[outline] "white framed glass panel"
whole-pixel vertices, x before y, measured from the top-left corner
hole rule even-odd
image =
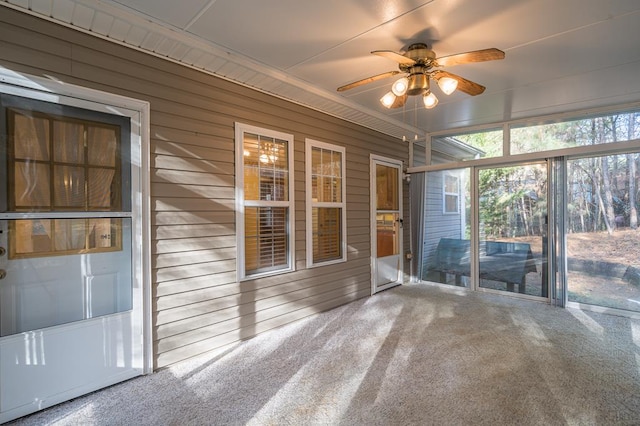
[[[511,154],[519,154],[569,148],[626,142],[640,138],[640,111],[631,111],[582,117],[564,121],[525,125],[513,125],[510,130]]]

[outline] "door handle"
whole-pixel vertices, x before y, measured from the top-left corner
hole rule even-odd
[[[0,280],[5,278],[6,276],[6,271],[4,269],[0,269]]]
[[[6,251],[4,247],[0,247],[0,257],[5,255],[6,253]]]

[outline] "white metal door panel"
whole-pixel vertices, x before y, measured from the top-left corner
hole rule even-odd
[[[111,123],[131,123],[119,128],[128,139],[122,165],[131,178],[123,178],[123,205],[131,204],[129,209],[65,209],[8,209],[0,212],[0,423],[5,422],[149,371],[149,359],[146,355],[147,340],[144,306],[148,304],[142,272],[149,269],[143,258],[147,233],[142,229],[148,217],[144,212],[145,202],[140,192],[148,180],[142,174],[148,163],[143,153],[149,148],[141,139],[142,110],[148,113],[148,106],[131,100],[67,85],[60,85],[55,96],[40,92],[39,87],[53,87],[56,83],[40,86],[36,76],[24,80],[16,79],[15,85],[0,83],[0,107],[24,111],[23,105],[52,105],[51,110],[32,109],[44,120],[62,120],[70,109],[88,111],[92,118],[99,115],[115,117]],[[52,164],[53,171],[77,166],[59,162],[42,163],[40,158],[30,159],[21,154],[21,165],[8,180],[22,178],[32,165]],[[108,173],[101,173],[102,164],[90,163],[84,174],[104,180]],[[29,177],[28,186],[23,185],[20,190],[38,191],[46,180]],[[92,203],[101,203],[109,199],[89,192]],[[37,221],[48,222],[43,233],[34,232]],[[51,178],[51,188],[67,187],[66,180],[58,186]],[[32,232],[22,234],[18,228],[26,225]],[[94,150],[92,156],[90,161],[103,161]],[[77,248],[77,242],[83,239],[91,244]],[[110,104],[99,102],[104,98],[115,102]],[[36,248],[49,244],[50,250]],[[60,240],[65,248],[57,251]],[[40,138],[42,131],[32,133]],[[37,148],[45,145],[33,143]],[[17,143],[8,149],[16,149]]]
[[[141,353],[136,350],[138,337],[132,334],[133,326],[132,312],[120,314],[73,323],[48,329],[28,332],[2,338],[0,349],[0,369],[2,376],[0,383],[0,405],[2,409],[0,422],[7,421],[126,379],[140,375],[142,370]],[[132,351],[136,351],[138,356],[131,356]]]

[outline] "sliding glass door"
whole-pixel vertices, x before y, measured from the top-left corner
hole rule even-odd
[[[477,243],[479,288],[519,293],[544,298],[548,297],[547,266],[547,163],[536,163],[515,166],[478,169],[478,222]]]
[[[566,194],[566,260],[568,301],[585,304],[640,312],[640,232],[638,228],[638,200],[640,184],[637,167],[640,156],[637,152],[593,157],[571,159],[567,161]]]

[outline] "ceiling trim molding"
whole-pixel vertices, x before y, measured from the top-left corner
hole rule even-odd
[[[113,4],[97,0],[49,0],[50,7],[33,11],[28,0],[1,0],[0,5],[139,51],[191,68],[294,103],[402,140],[407,140],[416,136],[423,137],[425,132],[416,127],[391,118],[377,111],[364,108],[336,94],[311,86],[306,82],[217,45],[189,35],[181,29],[167,26],[151,20],[143,15],[131,13]]]

